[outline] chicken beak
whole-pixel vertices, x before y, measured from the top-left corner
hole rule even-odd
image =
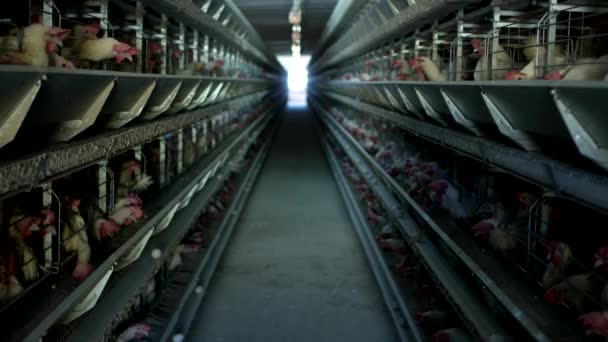
[[[63,45],[63,42],[59,36],[54,36],[56,35],[52,36],[51,36],[49,40],[50,41],[54,44],[60,47],[64,46]]]

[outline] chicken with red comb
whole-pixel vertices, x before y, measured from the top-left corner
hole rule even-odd
[[[8,36],[0,37],[0,64],[13,64],[30,65],[40,67],[47,67],[49,64],[49,53],[54,53],[58,47],[63,45],[63,39],[66,38],[70,31],[57,27],[47,27],[41,24],[35,23],[24,28],[11,30]]]
[[[487,47],[485,41],[474,37],[471,42],[475,54],[479,56],[474,72],[474,80],[478,81],[489,80],[495,80],[504,79],[507,70],[513,67],[513,61],[501,45],[497,41],[491,52],[491,56],[488,55]],[[488,66],[491,65],[492,70],[490,72]],[[488,64],[489,58],[491,58],[491,64]]]
[[[121,169],[119,177],[119,183],[117,191],[117,196],[120,198],[126,198],[133,192],[140,192],[146,190],[153,182],[152,178],[148,175],[142,172],[141,171],[141,164],[134,160],[127,160],[121,164]]]
[[[579,322],[585,330],[587,335],[597,335],[608,339],[608,311],[600,312],[594,311],[579,316],[578,319]]]
[[[142,217],[143,211],[138,206],[132,205],[133,206],[128,206],[117,209],[114,214],[108,218],[115,223],[120,226],[127,226],[133,223],[137,222],[138,219]]]
[[[510,70],[505,73],[505,79],[508,80],[523,80],[527,79],[528,75],[527,73],[526,73],[522,70]]]
[[[570,247],[565,243],[553,240],[545,243],[545,245],[548,251],[547,258],[547,267],[544,273],[542,282],[545,287],[551,287],[560,281],[564,276],[568,268],[574,259]]]
[[[583,313],[587,310],[594,300],[599,300],[604,285],[604,281],[596,275],[592,274],[580,274],[569,277],[557,284],[553,286],[545,292],[544,297],[545,301],[551,304],[565,304],[572,310],[579,313]]]
[[[125,43],[123,43],[113,38],[107,37],[106,38],[96,39],[85,39],[80,47],[79,58],[95,62],[111,59],[115,59],[115,62],[121,64],[125,59],[132,61],[133,56],[137,55],[137,50],[133,47]]]
[[[143,339],[148,336],[151,329],[150,325],[143,323],[139,323],[131,326],[125,330],[116,338],[116,342],[125,342],[130,341],[136,339]]]
[[[437,204],[443,209],[447,211],[451,216],[457,219],[463,219],[472,216],[472,208],[465,205],[465,204],[461,199],[459,190],[453,185],[447,181],[443,180],[433,180],[427,187],[429,199],[433,202]],[[435,177],[429,175],[426,171],[423,173],[432,179]]]
[[[26,281],[32,281],[37,279],[39,275],[38,268],[38,262],[31,247],[28,245],[27,241],[32,235],[34,231],[40,231],[40,225],[43,219],[38,216],[24,216],[18,208],[17,208],[9,221],[9,237],[12,238],[15,243],[18,253],[19,251],[21,269],[23,276]]]

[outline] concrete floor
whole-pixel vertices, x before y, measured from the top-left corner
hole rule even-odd
[[[322,151],[315,129],[313,115],[305,111],[291,111],[286,114],[263,171],[211,284],[210,288],[188,336],[187,341],[284,341],[289,342],[332,341],[377,341],[386,342],[396,340],[390,319],[350,222]]]

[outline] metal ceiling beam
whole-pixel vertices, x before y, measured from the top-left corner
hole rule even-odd
[[[347,25],[352,22],[352,18],[361,11],[361,10],[367,2],[367,0],[340,0],[334,9],[320,38],[321,38],[317,47],[311,58],[311,64],[315,62],[325,52],[327,47],[334,42],[339,34],[344,31]]]

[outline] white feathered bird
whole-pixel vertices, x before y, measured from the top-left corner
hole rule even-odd
[[[489,80],[495,80],[504,79],[506,71],[514,64],[511,58],[500,44],[496,43],[493,49],[491,57],[491,75],[488,69],[488,63],[489,58],[487,54],[485,43],[479,39],[473,39],[472,44],[475,53],[479,53],[480,57],[476,65],[474,73],[474,80],[478,81]]]
[[[428,57],[424,56],[416,58],[410,60],[411,67],[417,72],[418,80],[423,81],[423,80],[436,81],[443,81],[447,80],[447,69],[441,69],[440,63],[436,63]]]
[[[132,57],[138,52],[134,47],[110,37],[97,39],[86,39],[80,47],[79,58],[97,62],[109,59],[115,59],[116,63],[120,63],[126,59],[132,62]]]
[[[21,31],[17,29],[13,29],[8,36],[0,37],[0,64],[22,64],[40,67],[46,67],[49,63],[49,53],[53,53],[57,47],[63,45],[62,40],[69,34],[70,30],[66,30],[59,27],[47,27],[41,24],[34,23],[26,27]]]

